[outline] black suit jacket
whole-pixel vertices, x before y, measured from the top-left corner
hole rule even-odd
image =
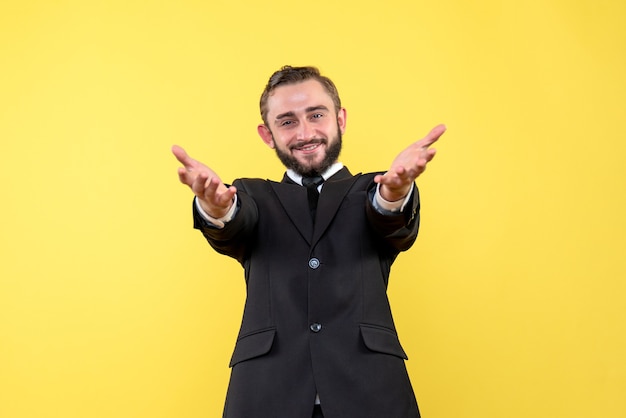
[[[214,249],[238,260],[244,267],[247,295],[241,328],[230,365],[232,369],[224,413],[226,418],[310,418],[315,397],[318,393],[325,418],[414,418],[420,416],[404,362],[407,357],[398,340],[386,292],[391,265],[400,251],[408,249],[416,239],[419,223],[419,197],[416,187],[410,202],[402,214],[384,215],[374,209],[371,200],[375,186],[374,173],[352,176],[345,167],[325,183],[320,196],[315,223],[311,220],[305,188],[285,179],[280,183],[258,179],[238,179],[234,183],[238,190],[238,213],[222,230],[211,226],[194,210],[194,226],[201,231]]]

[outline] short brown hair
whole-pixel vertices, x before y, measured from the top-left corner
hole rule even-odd
[[[324,88],[331,97],[337,113],[341,107],[341,103],[337,89],[334,83],[328,77],[322,76],[317,68],[312,66],[294,67],[287,65],[272,74],[260,98],[260,108],[261,116],[265,125],[268,125],[267,120],[267,112],[268,114],[267,102],[270,95],[276,88],[282,85],[295,84],[311,79],[316,80],[321,83]]]

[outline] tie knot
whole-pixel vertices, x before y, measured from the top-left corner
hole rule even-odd
[[[308,188],[316,188],[324,182],[324,180],[322,176],[314,176],[312,177],[303,177],[302,180],[302,185]]]

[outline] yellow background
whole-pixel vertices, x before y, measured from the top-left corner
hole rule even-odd
[[[438,145],[439,155],[419,181],[423,202],[421,237],[413,248],[396,262],[389,291],[414,387],[425,418],[622,417],[626,415],[626,164],[626,28],[626,3],[620,0],[442,1],[113,1],[65,1],[3,0],[0,6],[0,181],[0,418],[159,418],[218,417],[221,413],[229,372],[227,365],[238,329],[244,296],[242,271],[234,261],[215,255],[190,223],[191,193],[178,183],[170,146],[176,142],[213,167],[227,182],[239,176],[281,177],[283,167],[256,135],[258,97],[269,75],[284,64],[315,65],[336,81],[349,115],[342,160],[354,172],[386,169],[397,152],[442,121],[450,129]]]

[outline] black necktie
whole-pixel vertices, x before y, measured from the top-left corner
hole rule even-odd
[[[319,176],[312,177],[302,177],[302,183],[307,189],[308,200],[311,216],[314,221],[319,197],[318,186],[322,184],[324,181],[323,177]]]

